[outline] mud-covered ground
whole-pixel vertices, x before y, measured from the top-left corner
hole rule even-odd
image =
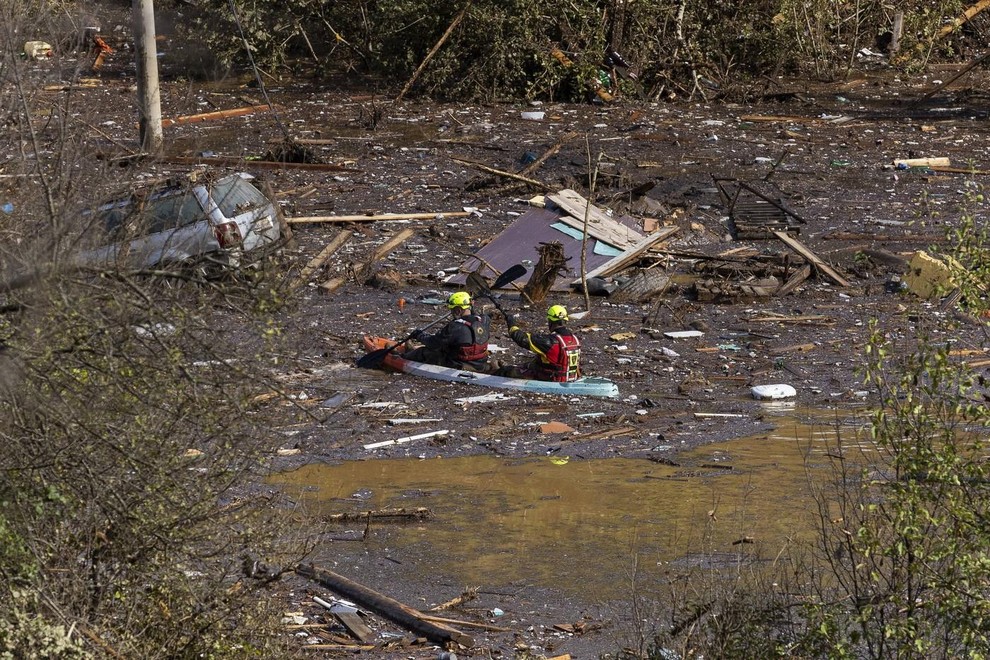
[[[439,105],[412,100],[391,104],[389,93],[301,78],[265,79],[267,94],[277,111],[165,128],[165,158],[135,166],[134,176],[189,170],[168,160],[176,156],[262,157],[287,136],[303,140],[318,161],[343,167],[337,171],[245,167],[270,183],[287,217],[414,212],[437,214],[427,221],[294,224],[295,246],[284,253],[284,274],[298,273],[343,228],[355,233],[298,291],[280,318],[287,346],[278,380],[294,402],[280,403],[285,456],[273,457],[273,470],[287,470],[309,462],[489,454],[512,457],[565,453],[574,460],[615,456],[674,459],[680,449],[765,431],[774,421],[749,391],[754,384],[785,383],[796,387],[795,415],[846,411],[873,401],[858,372],[871,320],[898,346],[906,347],[921,323],[962,351],[983,351],[988,343],[983,324],[936,300],[922,301],[895,284],[914,251],[939,243],[958,216],[957,205],[986,175],[892,169],[894,158],[949,157],[953,166],[990,169],[987,72],[979,68],[928,99],[923,95],[959,69],[934,70],[909,78],[879,66],[837,84],[776,79],[755,103],[744,105],[696,100],[652,103],[623,98],[611,104],[543,104]],[[592,297],[588,316],[572,325],[582,338],[584,371],[617,381],[621,395],[613,400],[508,393],[502,401],[460,402],[488,390],[353,368],[363,333],[400,337],[445,313],[435,302],[452,291],[437,275],[450,272],[528,208],[526,199],[567,187],[588,194],[589,160],[599,159],[595,200],[600,207],[676,224],[681,230],[639,265],[664,269],[676,284],[642,304]],[[790,252],[779,240],[732,240],[725,200],[718,195],[712,176],[737,178],[772,193],[804,220],[797,238],[851,282],[843,288],[817,272],[789,295],[715,303],[696,301],[692,284],[698,255],[712,256],[745,246],[764,256]],[[472,630],[477,647],[456,650],[461,657],[511,657],[522,648],[538,656],[586,658],[619,650],[628,625],[614,609],[600,611],[594,593],[579,603],[544,588],[488,585],[467,610],[445,613],[510,627],[513,633]],[[415,565],[415,557],[373,556],[358,543],[327,543],[309,559],[423,610],[458,595],[463,587],[441,576],[409,574],[401,564]],[[93,147],[115,157],[136,140],[132,69],[118,52],[90,87],[72,87],[101,117],[91,136]],[[161,105],[166,118],[264,103],[264,94],[249,76],[206,84],[164,76]],[[510,180],[455,161],[459,158],[514,173],[569,132],[578,133],[531,175],[549,187],[501,190]],[[391,427],[387,418],[439,417],[450,435],[369,451],[363,445],[431,429]],[[276,587],[288,611],[302,611],[310,622],[323,614],[310,598],[313,583],[291,576]],[[384,285],[349,276],[377,247],[407,226],[417,233],[363,274],[380,273]],[[509,291],[502,300],[533,328],[542,327],[545,302],[530,308]],[[364,652],[369,657],[437,657],[429,645]],[[502,361],[523,360],[496,320],[494,337]],[[650,184],[650,212],[639,213],[628,191]],[[552,299],[574,311],[585,310],[583,295],[563,292]],[[544,434],[533,421],[562,421],[573,433]],[[701,338],[669,339],[663,331],[701,329]],[[55,83],[62,74],[41,61],[34,73]],[[587,632],[573,635],[550,626],[585,621]],[[330,294],[317,285],[334,277],[349,278]],[[373,617],[371,626],[400,634],[401,628]],[[479,210],[472,218],[442,217],[465,208]],[[544,111],[543,121],[523,120],[522,111]],[[496,621],[484,614],[497,607],[508,613]],[[361,405],[394,402],[388,409]]]

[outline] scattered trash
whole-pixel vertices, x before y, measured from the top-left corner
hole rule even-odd
[[[329,601],[319,597],[320,596],[313,596],[313,601],[324,607],[333,613],[349,613],[356,614],[358,611],[356,604],[352,602],[331,597]]]
[[[52,57],[53,53],[52,46],[46,42],[42,41],[29,41],[24,44],[23,53],[29,59],[39,60]]]
[[[952,278],[949,266],[944,262],[923,251],[917,251],[910,261],[908,270],[903,277],[903,283],[908,290],[920,297],[926,299],[947,292],[952,286]]]
[[[450,430],[441,430],[437,431],[399,438],[394,440],[389,440],[362,445],[364,449],[369,450],[388,446],[408,443],[417,440],[425,439],[449,434]]]
[[[545,112],[541,111],[522,111],[521,114],[521,118],[525,120],[536,121],[542,121],[545,117]]]
[[[922,158],[900,159],[894,159],[893,164],[896,169],[903,170],[910,169],[916,167],[948,167],[952,163],[948,157],[934,157],[932,158]]]
[[[752,387],[751,391],[754,398],[760,400],[769,400],[790,398],[796,396],[797,393],[794,387],[786,384],[771,384],[767,385],[760,385]]]
[[[516,397],[507,396],[499,392],[495,392],[490,394],[454,399],[454,403],[458,404],[477,403],[492,402],[510,400]]]
[[[553,421],[552,422],[545,423],[540,426],[540,432],[546,434],[568,433],[574,431],[574,429],[566,424],[565,423]]]
[[[165,323],[156,323],[150,326],[134,326],[133,329],[135,335],[142,338],[171,336],[175,333],[176,329],[174,325]]]
[[[686,330],[682,331],[672,331],[664,332],[664,336],[675,339],[694,338],[705,336],[703,332],[696,330]]]
[[[12,202],[5,202],[1,207],[0,205],[0,209],[4,213],[8,215],[12,214],[15,208]]]
[[[748,416],[744,414],[728,413],[716,413],[696,412],[692,414],[696,418],[743,418]]]

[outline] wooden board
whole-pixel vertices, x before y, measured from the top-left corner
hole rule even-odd
[[[599,208],[593,205],[589,205],[588,200],[578,193],[569,189],[565,189],[553,194],[548,194],[547,198],[567,213],[558,220],[578,230],[584,231],[584,221],[586,209],[588,209],[588,235],[596,238],[623,250],[633,247],[635,243],[643,238],[642,234],[618,222]]]
[[[348,630],[355,638],[366,644],[374,641],[377,635],[364,623],[359,614],[352,612],[333,612],[336,617]]]
[[[836,271],[830,266],[823,261],[812,251],[799,241],[785,232],[779,231],[772,232],[778,239],[782,241],[803,257],[819,271],[840,286],[849,287],[850,283],[846,280]]]
[[[627,266],[649,248],[675,234],[680,229],[675,226],[669,226],[642,238],[630,246],[621,254],[589,272],[585,277],[590,278],[600,276],[606,276],[618,271]],[[581,278],[576,278],[571,284],[578,287],[581,283]]]

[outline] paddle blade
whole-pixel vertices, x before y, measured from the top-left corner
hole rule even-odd
[[[356,367],[372,369],[378,368],[384,360],[387,355],[392,351],[394,347],[387,348],[379,349],[368,353],[358,359],[356,363]]]
[[[521,264],[516,264],[508,269],[499,276],[491,286],[490,289],[498,289],[520,278],[527,272],[526,267]]]

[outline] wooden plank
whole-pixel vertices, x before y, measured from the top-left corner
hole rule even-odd
[[[558,220],[579,230],[584,231],[584,220],[586,209],[590,209],[588,213],[588,235],[624,250],[632,247],[635,243],[643,238],[642,234],[618,222],[594,205],[589,205],[588,200],[578,193],[569,189],[564,189],[557,193],[546,195],[547,198],[567,213]]]
[[[287,224],[330,223],[369,222],[423,219],[441,219],[451,217],[468,217],[470,212],[457,212],[411,213],[397,213],[353,215],[331,216],[319,216],[286,218]]]
[[[406,228],[401,231],[375,250],[365,263],[361,264],[357,264],[353,267],[354,277],[360,277],[366,268],[366,264],[371,264],[382,260],[397,247],[414,235],[416,231],[414,228]],[[338,276],[321,283],[319,286],[327,292],[331,292],[346,282],[346,278]]]
[[[332,254],[351,238],[353,232],[345,230],[338,233],[336,235],[319,254],[314,257],[302,270],[299,276],[294,280],[290,286],[294,288],[306,283],[309,279],[329,258]]]
[[[471,647],[475,644],[472,637],[446,625],[425,620],[420,612],[406,605],[335,573],[324,569],[318,569],[311,565],[300,564],[295,567],[296,574],[313,580],[361,606],[374,612],[436,643],[443,644],[454,642],[466,647]]]
[[[177,124],[195,123],[200,122],[248,115],[260,112],[277,109],[278,106],[270,106],[266,104],[258,105],[191,115],[182,116],[171,119],[162,119],[161,123],[162,127],[168,127]]]
[[[775,356],[793,352],[807,352],[815,349],[817,346],[813,343],[803,343],[775,348],[770,350],[769,354]]]
[[[328,171],[361,173],[363,170],[332,164],[248,160],[242,157],[225,157],[221,156],[207,157],[185,157],[174,156],[163,158],[161,162],[173,164],[195,165],[213,165],[239,167],[246,170],[253,169],[292,169],[318,171]]]
[[[513,630],[509,628],[500,627],[482,623],[461,620],[430,615],[423,613],[422,618],[428,621],[439,623],[451,624],[452,625],[485,630],[493,632],[512,632]]]
[[[850,283],[841,276],[830,266],[823,261],[809,248],[786,232],[778,231],[771,232],[779,239],[804,258],[820,272],[840,286],[845,287],[849,287]]]
[[[368,262],[373,263],[382,260],[387,256],[395,249],[415,234],[416,230],[412,228],[406,228],[401,231],[375,250]]]
[[[810,276],[811,272],[811,266],[806,264],[792,274],[790,278],[780,286],[781,287],[774,293],[779,296],[784,296],[789,294]]]
[[[354,637],[363,643],[367,644],[373,642],[377,635],[368,627],[357,613],[353,612],[334,612],[334,616],[343,624]]]
[[[637,241],[618,256],[587,273],[586,278],[601,276],[607,276],[622,269],[637,258],[649,248],[677,233],[680,229],[676,226],[669,226],[642,238]],[[583,279],[579,278],[571,282],[571,286],[579,286]]]

